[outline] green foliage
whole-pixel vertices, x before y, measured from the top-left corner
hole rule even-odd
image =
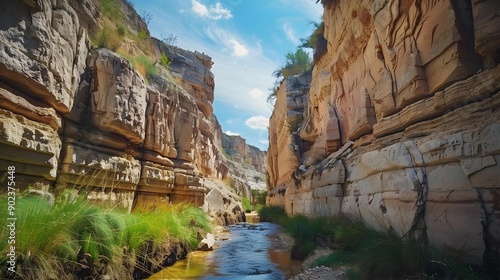
[[[222,151],[223,154],[226,158],[227,159],[231,160],[232,158],[230,154],[230,152],[227,152],[229,151],[223,148]]]
[[[141,30],[141,31],[137,33],[137,36],[138,40],[143,41],[147,40],[148,38],[149,40],[149,35],[145,30]]]
[[[147,56],[143,55],[140,55],[136,57],[135,61],[137,62],[137,68],[144,67],[145,71],[145,76],[148,80],[149,79],[155,76],[158,72],[153,60]]]
[[[303,48],[297,48],[296,53],[289,52],[285,55],[286,61],[284,66],[277,70],[273,73],[275,77],[279,78],[280,77],[287,78],[291,76],[303,73],[312,70],[312,61],[308,53],[303,50]]]
[[[121,53],[143,77],[149,81],[151,79],[155,76],[158,75],[158,70],[155,64],[155,63],[149,56],[143,55],[134,56],[130,56],[124,53]]]
[[[466,254],[466,250],[459,250],[452,255],[440,252],[428,245],[417,240],[408,237],[402,238],[390,233],[382,232],[373,229],[360,222],[353,222],[343,219],[310,218],[299,215],[288,218],[281,207],[265,207],[259,211],[262,221],[274,222],[283,226],[285,230],[294,237],[295,244],[292,250],[292,256],[299,258],[304,258],[313,251],[320,241],[335,245],[339,248],[330,255],[318,258],[312,265],[319,266],[347,265],[356,269],[348,269],[346,273],[349,279],[483,279],[494,279],[481,269],[460,263],[460,258]]]
[[[324,7],[330,9],[332,5],[333,5],[336,0],[316,0],[316,4],[317,3],[321,2]]]
[[[93,35],[91,39],[93,46],[99,48],[106,48],[115,51],[120,47],[122,40],[118,33],[118,32],[115,31],[111,29],[105,28],[103,28]]]
[[[247,197],[243,197],[241,203],[242,201],[242,205],[244,209],[244,211],[252,211],[252,209],[253,209],[251,204],[250,203],[249,199]]]
[[[181,205],[150,213],[139,213],[127,214],[112,210],[103,209],[93,205],[80,196],[75,196],[67,193],[57,198],[53,206],[41,197],[26,195],[18,196],[16,200],[16,236],[17,270],[18,276],[27,279],[53,279],[63,275],[73,274],[79,265],[76,265],[84,254],[90,255],[94,263],[101,262],[122,262],[126,259],[135,259],[135,253],[147,242],[152,242],[166,246],[171,242],[176,240],[188,244],[191,248],[195,248],[198,242],[198,230],[210,231],[210,223],[206,214],[197,208]],[[3,227],[0,231],[0,264],[5,265],[10,247],[7,237],[10,233],[7,227]],[[1,196],[0,201],[3,205],[7,205],[7,197]],[[2,211],[0,216],[4,221],[7,217],[7,211]],[[124,255],[124,247],[128,253],[128,257]],[[42,275],[46,278],[38,278]]]
[[[320,59],[327,51],[327,41],[324,36],[324,32],[325,28],[323,20],[319,23],[313,21],[312,23],[315,27],[315,28],[312,34],[308,38],[304,38],[300,39],[301,43],[299,47],[304,48],[309,48],[313,49],[313,59],[316,64]]]
[[[117,28],[117,33],[121,36],[123,37],[124,36],[127,34],[127,27],[123,24],[119,24]]]
[[[275,81],[273,85],[269,90],[270,91],[267,98],[267,102],[271,104],[277,97],[277,94],[283,81],[283,80],[282,76],[281,78],[278,77]]]
[[[283,80],[289,77],[311,71],[313,64],[311,59],[308,53],[304,51],[304,49],[299,47],[295,52],[288,52],[285,56],[286,60],[285,65],[278,69],[273,72],[273,74],[276,78],[273,87],[269,88],[270,92],[267,98],[267,103],[272,103],[272,101],[276,99],[278,91]]]
[[[251,191],[253,200],[252,202],[255,206],[256,204],[265,205],[266,203],[267,191],[261,190],[252,189]],[[262,181],[262,178],[261,179]],[[265,178],[264,179],[265,181]]]
[[[269,222],[276,223],[282,225],[286,222],[287,217],[283,208],[276,206],[271,206],[269,207],[264,207],[258,212],[260,217],[260,221],[263,222]]]
[[[160,61],[162,66],[166,69],[168,69],[171,62],[171,61],[163,51],[161,53],[161,59]]]
[[[124,16],[120,6],[120,2],[117,0],[100,0],[101,5],[102,7],[101,11],[104,15],[106,17],[116,21],[123,20]]]

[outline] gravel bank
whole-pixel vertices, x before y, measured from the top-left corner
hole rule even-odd
[[[327,267],[322,266],[318,267],[310,268],[303,272],[297,275],[290,278],[292,280],[323,280],[327,279],[334,280],[347,280],[347,278],[343,269],[334,269]]]

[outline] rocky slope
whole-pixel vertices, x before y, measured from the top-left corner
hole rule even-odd
[[[247,144],[245,139],[240,136],[236,135],[228,135],[224,133],[222,135],[222,148],[224,149],[230,160],[252,167],[258,172],[262,173],[266,173],[267,159],[267,153],[254,146]]]
[[[326,5],[324,16],[327,51],[315,65],[310,84],[305,76],[289,78],[280,88],[270,126],[270,147],[268,151],[268,204],[284,206],[289,214],[321,215],[326,216],[345,215],[362,220],[376,228],[403,236],[413,236],[438,248],[463,251],[468,261],[498,267],[500,245],[500,175],[500,132],[500,56],[500,19],[497,15],[500,5],[499,1],[396,1],[340,0]]]
[[[189,202],[199,206],[206,202],[205,195],[212,190],[211,185],[204,184],[202,179],[207,177],[222,180],[228,176],[228,161],[222,153],[222,130],[211,108],[214,97],[214,77],[210,69],[213,63],[208,55],[177,48],[151,38],[151,53],[158,58],[165,54],[170,62],[168,71],[160,66],[159,58],[155,64],[159,71],[145,79],[126,58],[108,49],[91,47],[88,35],[103,28],[101,4],[96,0],[75,1],[71,0],[53,1],[1,1],[0,38],[0,170],[6,170],[8,166],[16,166],[16,186],[21,190],[31,187],[51,192],[74,186],[96,190],[88,196],[105,204],[119,205],[126,208],[152,209],[164,203]],[[120,1],[123,13],[127,19],[129,32],[147,32],[146,25],[126,1]],[[228,213],[223,223],[232,223],[245,219],[240,205],[235,198],[225,197],[224,206],[220,211]],[[129,48],[129,53],[142,54],[139,47],[124,39],[121,47]]]

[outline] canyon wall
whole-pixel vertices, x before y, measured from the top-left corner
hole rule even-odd
[[[98,1],[11,1],[1,0],[0,39],[0,168],[3,173],[10,165],[16,169],[15,181],[19,190],[34,188],[57,193],[71,187],[84,188],[89,191],[88,197],[97,203],[119,205],[130,210],[133,208],[151,210],[166,203],[188,202],[200,206],[207,203],[207,194],[213,192],[210,197],[221,201],[221,212],[228,212],[222,223],[232,223],[245,219],[240,203],[205,184],[203,178],[224,179],[229,171],[227,160],[221,152],[222,130],[213,112],[212,105],[214,97],[214,76],[210,70],[213,63],[208,55],[181,49],[151,38],[152,53],[158,57],[165,54],[169,60],[168,71],[155,62],[159,72],[145,78],[122,56],[108,49],[91,47],[88,34],[103,28],[100,24],[100,5]],[[130,5],[122,2],[123,11],[118,11],[129,17],[129,30],[147,27]],[[140,49],[125,40],[127,47],[136,49],[139,56]]]
[[[225,151],[228,157],[233,161],[250,166],[260,173],[265,173],[267,164],[267,153],[254,146],[247,144],[245,139],[238,135],[228,135],[224,133],[222,135],[222,147]]]
[[[343,215],[362,220],[376,229],[392,232],[400,236],[412,236],[441,249],[461,251],[470,261],[498,267],[500,240],[500,89],[500,2],[494,0],[482,1],[471,0],[409,1],[368,0],[346,1],[338,0],[326,5],[324,13],[325,37],[328,43],[327,51],[316,63],[309,84],[305,75],[288,78],[278,91],[275,109],[270,121],[270,146],[268,152],[268,204],[283,206],[288,214],[303,214],[311,216],[334,216]]]

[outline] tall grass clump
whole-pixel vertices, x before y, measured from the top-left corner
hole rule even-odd
[[[328,266],[347,264],[353,267],[349,271],[350,279],[492,279],[481,271],[463,263],[459,265],[461,256],[465,255],[466,251],[453,255],[439,251],[427,244],[410,237],[401,238],[392,233],[380,232],[360,222],[350,222],[338,219],[334,224],[334,242],[340,248],[331,254],[317,259],[314,264]]]
[[[158,74],[158,70],[153,59],[145,55],[143,55],[131,56],[126,53],[120,52],[120,54],[124,57],[130,62],[134,69],[136,69],[145,79],[149,81],[154,78]]]
[[[269,222],[276,223],[282,225],[286,222],[287,216],[283,208],[282,207],[274,206],[270,206],[268,207],[264,207],[259,210],[260,221],[263,222]]]
[[[120,256],[121,250],[119,246],[125,227],[124,222],[91,205],[79,197],[61,196],[52,207],[45,199],[39,197],[27,195],[16,199],[17,218],[16,227],[16,246],[18,273],[20,277],[28,279],[40,279],[40,274],[48,279],[60,275],[64,275],[77,264],[81,256],[88,255],[95,261],[100,258],[109,260],[116,256]],[[5,237],[8,233],[2,228],[0,246],[1,255],[0,263],[5,263],[4,254],[9,248]],[[3,196],[0,200],[6,200]]]
[[[341,252],[337,255],[347,263],[355,263],[364,278],[369,277],[376,279],[391,279],[396,276],[405,275],[411,275],[416,276],[420,272],[425,271],[426,267],[430,263],[431,257],[429,246],[421,243],[413,239],[403,239],[393,234],[377,231],[359,222],[350,224],[344,223],[337,227],[334,241],[341,245]]]
[[[248,213],[253,209],[249,199],[247,197],[243,197],[241,201],[244,211]]]
[[[69,192],[58,197],[53,206],[43,197],[22,194],[16,198],[16,277],[23,279],[50,279],[80,277],[92,277],[99,273],[105,272],[113,278],[130,277],[137,256],[149,244],[153,244],[157,247],[163,246],[167,250],[176,244],[187,244],[191,249],[195,248],[200,238],[199,231],[210,231],[210,223],[207,215],[197,208],[186,205],[175,206],[167,209],[150,213],[124,213],[111,209],[104,209],[93,205],[83,197]],[[9,229],[3,226],[0,230],[0,266],[7,267],[7,254],[12,244],[8,244]],[[1,211],[0,216],[4,221],[8,218],[7,211]],[[0,203],[7,205],[6,196],[0,196]],[[5,268],[0,276],[11,278]]]

